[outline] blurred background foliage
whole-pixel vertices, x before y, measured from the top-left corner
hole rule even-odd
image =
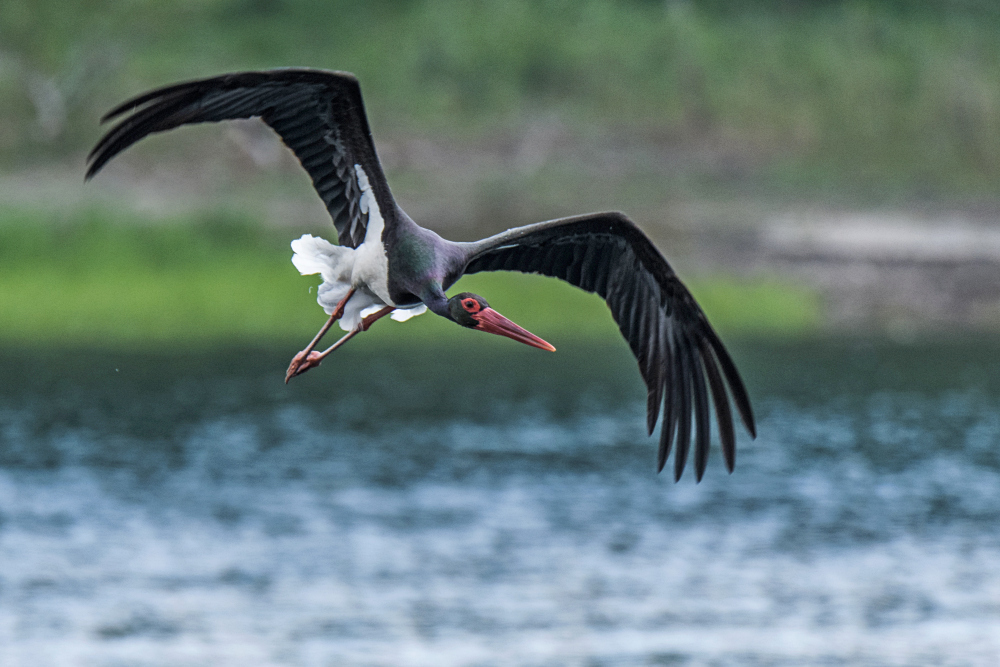
[[[687,0],[371,0],[362,3],[343,0],[5,0],[0,3],[0,234],[0,331],[17,340],[137,341],[279,337],[309,329],[321,315],[299,276],[280,260],[290,239],[305,231],[330,233],[325,214],[292,158],[268,154],[265,133],[249,129],[184,130],[125,153],[82,195],[83,156],[99,135],[98,118],[113,105],[154,86],[236,70],[298,65],[352,71],[360,78],[377,143],[398,200],[418,220],[454,238],[469,238],[525,222],[595,209],[622,209],[637,219],[675,260],[687,250],[676,223],[680,207],[721,200],[732,202],[736,217],[753,219],[754,201],[836,202],[874,206],[926,203],[993,207],[1000,180],[1000,7],[989,1]],[[725,329],[806,331],[818,324],[817,296],[801,285],[767,277],[751,284],[704,273],[694,285],[711,317]],[[504,279],[490,289],[523,302],[522,284]],[[294,231],[265,229],[276,220],[295,223]],[[562,314],[572,329],[586,317]],[[151,222],[143,231],[121,231],[137,222]]]
[[[376,132],[456,135],[470,139],[547,114],[584,131],[637,133],[689,155],[688,168],[709,180],[750,181],[754,187],[850,190],[878,198],[889,189],[893,196],[958,198],[994,196],[1000,176],[1000,38],[1000,9],[994,2],[896,0],[891,2],[683,0],[515,0],[499,3],[462,0],[180,0],[168,3],[140,0],[5,0],[0,6],[0,149],[5,168],[80,153],[95,139],[94,121],[113,101],[159,84],[232,70],[297,65],[349,70],[361,77]]]

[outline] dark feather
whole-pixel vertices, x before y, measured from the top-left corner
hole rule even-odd
[[[719,438],[727,470],[731,473],[735,465],[735,436],[731,411],[722,378],[718,370],[714,356],[705,340],[700,343],[702,358],[712,394],[712,400],[716,410],[717,423],[719,430]]]
[[[635,356],[647,389],[647,425],[651,433],[663,409],[657,467],[661,471],[676,439],[675,479],[681,476],[694,435],[694,461],[696,476],[700,481],[707,465],[710,436],[709,391],[713,403],[726,466],[731,470],[735,460],[735,440],[726,386],[747,430],[755,437],[754,417],[747,392],[733,362],[696,301],[649,239],[621,213],[599,213],[545,222],[510,230],[470,246],[465,273],[506,270],[553,276],[604,297],[621,332]]]
[[[237,73],[172,85],[143,94],[119,105],[105,115],[102,122],[124,116],[96,145],[89,155],[88,179],[92,177],[114,156],[148,135],[189,124],[258,117],[278,133],[309,174],[335,225],[341,245],[356,247],[365,239],[367,214],[360,212],[360,191],[354,166],[361,165],[368,178],[387,227],[394,222],[396,208],[382,171],[372,140],[357,80],[351,74],[307,69],[285,69]]]
[[[686,463],[690,446],[691,424],[692,390],[692,370],[688,353],[682,341],[677,347],[676,362],[680,371],[680,383],[677,389],[680,404],[678,414],[677,446],[674,461],[674,481],[679,481]]]
[[[693,348],[690,341],[686,341],[688,349],[688,357],[693,363],[693,381],[696,429],[695,434],[695,446],[694,463],[697,482],[701,480],[706,469],[709,454],[710,434],[710,425],[709,404],[704,373],[704,366],[702,358]]]
[[[647,370],[642,371],[644,377],[648,375],[654,380],[647,384],[647,434],[652,436],[659,414],[660,406],[663,400],[665,377],[665,366],[667,362],[664,357],[664,339],[658,311],[654,317],[649,318],[650,330],[648,334],[650,339],[648,350]]]
[[[672,356],[670,348],[666,348],[665,355],[667,365],[664,403],[663,407],[664,413],[661,429],[657,463],[657,473],[662,472],[671,450],[679,408],[678,370]]]

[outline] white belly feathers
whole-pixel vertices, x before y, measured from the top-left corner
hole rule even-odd
[[[302,275],[320,274],[324,280],[319,287],[317,301],[329,315],[353,286],[356,291],[346,305],[343,317],[339,321],[341,328],[350,332],[364,317],[389,305],[395,306],[388,295],[387,276],[387,259],[381,238],[384,226],[384,221],[366,174],[360,165],[354,165],[361,194],[360,209],[369,216],[364,242],[356,248],[335,245],[322,238],[306,234],[291,243],[293,253],[292,262]],[[426,311],[426,305],[419,303],[413,306],[395,309],[390,316],[395,320],[404,321]]]

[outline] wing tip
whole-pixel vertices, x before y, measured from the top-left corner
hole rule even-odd
[[[695,483],[700,483],[706,474],[711,444],[709,408],[708,398],[710,391],[711,404],[715,406],[715,419],[725,467],[728,474],[734,474],[736,461],[736,437],[729,400],[733,401],[748,432],[753,440],[757,436],[755,420],[750,402],[742,385],[731,386],[740,381],[738,374],[733,380],[729,373],[720,373],[717,363],[726,370],[727,363],[735,371],[730,358],[720,359],[721,354],[713,354],[715,349],[709,338],[688,349],[698,357],[685,360],[695,368],[685,368],[693,395],[688,407],[688,419],[692,419],[689,411],[694,408],[697,429],[675,428],[678,424],[667,424],[677,418],[683,419],[682,415],[672,415],[673,410],[666,410],[661,425],[661,434],[656,466],[657,475],[662,472],[673,447],[675,436],[678,441],[675,454],[673,475],[675,483],[680,481],[687,463],[688,450],[693,446]],[[671,387],[680,378],[669,372],[664,380],[669,380]],[[647,428],[657,423],[651,419],[653,413],[647,411]],[[688,444],[680,441],[684,429],[688,431]],[[674,363],[682,363],[676,355],[682,354],[681,349],[676,349]],[[730,392],[726,391],[724,378],[730,383]],[[680,400],[681,405],[675,406],[683,412],[685,401]],[[671,400],[669,393],[664,397],[665,403]]]
[[[105,165],[110,158],[105,157],[104,152],[99,150],[99,147],[95,147],[88,155],[86,159],[86,169],[84,177],[84,183],[89,182]]]
[[[657,455],[657,466],[656,471],[658,475],[663,471],[672,446],[673,434],[669,434],[667,430],[669,427],[665,420],[661,424],[661,435]]]
[[[151,106],[163,103],[168,98],[175,98],[207,85],[229,86],[272,79],[312,80],[316,82],[328,81],[331,77],[347,81],[360,89],[360,85],[356,76],[348,72],[296,67],[265,70],[234,72],[162,86],[133,97],[117,105],[100,117],[99,123],[102,125],[131,113],[141,114]],[[85,176],[85,183],[100,171],[104,164],[122,149],[112,151],[106,156],[101,149],[110,141],[112,136],[119,139],[121,127],[137,116],[133,115],[123,119],[121,124],[106,133],[91,152],[87,159],[90,165]]]
[[[647,398],[647,418],[646,422],[647,430],[647,436],[650,437],[652,436],[659,418],[659,400],[656,399],[654,392],[650,392],[650,394]],[[653,402],[655,399],[655,405]]]

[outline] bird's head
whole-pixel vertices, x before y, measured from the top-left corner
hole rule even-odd
[[[508,337],[516,341],[542,349],[555,352],[555,347],[519,326],[489,307],[488,303],[481,296],[466,292],[455,295],[448,300],[449,315],[451,319],[462,326]]]

